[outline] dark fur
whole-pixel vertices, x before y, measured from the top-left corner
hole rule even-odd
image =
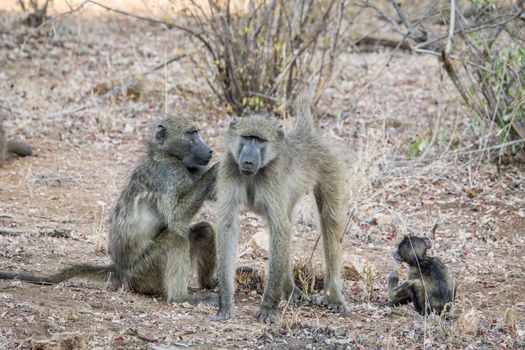
[[[4,130],[2,125],[2,121],[0,119],[0,166],[2,166],[6,160],[10,157],[11,154],[16,154],[20,156],[32,156],[32,151],[31,147],[25,144],[12,141],[8,141]]]
[[[400,285],[397,271],[392,271],[388,276],[389,305],[392,306],[413,302],[415,308],[417,312],[423,315],[433,313],[442,314],[447,304],[451,304],[455,298],[456,285],[455,281],[448,271],[446,267],[439,258],[427,256],[427,250],[431,247],[430,240],[415,236],[405,236],[398,246],[395,256],[396,260],[407,263],[409,267],[408,279]]]
[[[188,276],[192,259],[197,268],[199,283],[206,288],[212,288],[217,284],[214,276],[216,261],[215,234],[213,229],[206,221],[190,226],[190,222],[205,200],[214,196],[216,166],[211,168],[207,165],[211,155],[211,150],[199,137],[195,123],[187,118],[166,118],[157,126],[154,139],[148,144],[148,151],[132,172],[128,183],[121,192],[110,219],[109,250],[113,264],[105,266],[77,265],[66,268],[55,274],[43,277],[14,273],[1,273],[0,278],[13,278],[35,283],[51,284],[58,283],[73,277],[87,277],[99,280],[112,280],[114,286],[145,294],[164,294],[169,301],[179,302],[187,299]]]

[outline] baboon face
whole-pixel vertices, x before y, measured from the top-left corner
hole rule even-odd
[[[235,142],[230,142],[230,151],[238,165],[241,174],[247,176],[253,176],[257,174],[260,169],[266,166],[269,162],[277,157],[277,153],[278,143],[284,139],[284,133],[281,125],[273,118],[267,116],[255,115],[242,118],[235,118],[231,121],[229,133],[231,139],[235,140]]]
[[[431,248],[431,242],[428,238],[424,238],[415,236],[405,236],[403,240],[400,243],[397,250],[394,254],[394,259],[399,262],[405,262],[411,265],[416,265],[418,261],[424,258],[428,249]]]
[[[239,171],[244,175],[251,176],[256,174],[260,166],[263,162],[262,158],[265,152],[267,144],[267,140],[262,139],[256,136],[247,135],[245,136],[240,136],[239,145],[239,151],[240,151],[238,164],[239,166]]]
[[[182,161],[187,168],[196,168],[202,166],[206,166],[209,162],[212,156],[212,149],[201,139],[197,126],[191,120],[184,118],[166,119],[157,125],[155,135],[155,142],[160,149]]]

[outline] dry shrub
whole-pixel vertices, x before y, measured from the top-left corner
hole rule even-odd
[[[458,316],[458,317],[453,326],[454,330],[460,334],[475,335],[479,332],[480,320],[481,316],[479,311],[467,304],[471,303],[464,302],[462,306],[461,311]]]
[[[20,7],[24,13],[23,23],[28,26],[33,27],[38,27],[48,18],[47,14],[49,6],[52,2],[51,0],[44,0],[39,4],[39,0],[18,0]]]
[[[414,2],[410,1],[393,1],[370,0],[358,2],[359,6],[372,9],[381,16],[391,22],[391,28],[402,38],[402,42],[408,41],[413,52],[433,55],[440,58],[447,74],[463,101],[470,110],[472,132],[477,136],[482,144],[494,138],[501,142],[525,139],[525,34],[525,0],[474,0],[451,2],[447,0]]]
[[[500,322],[499,321],[500,328],[506,331],[511,334],[516,334],[518,330],[517,321],[517,317],[515,312],[513,308],[507,308],[504,313]]]
[[[203,1],[187,0],[187,6],[177,14],[190,19],[185,30],[196,43],[203,45],[207,53],[207,58],[204,66],[196,62],[197,66],[214,92],[226,106],[227,111],[242,115],[246,109],[254,110],[286,112],[290,110],[289,100],[308,85],[314,90],[314,104],[317,102],[332,73],[346,0],[325,0],[321,1],[305,0],[255,0],[239,2],[233,1]]]
[[[31,349],[36,350],[67,350],[74,349],[83,350],[88,349],[86,338],[79,334],[75,333],[62,333],[56,334],[50,339],[42,340],[31,340]]]
[[[263,294],[264,290],[265,279],[264,272],[259,272],[258,270],[245,266],[237,269],[236,274],[236,292],[242,292],[248,294],[252,291],[255,291],[259,294]]]
[[[293,269],[294,281],[297,287],[301,290],[307,295],[311,295],[322,290],[324,282],[323,275],[319,268],[315,268],[310,264],[305,261],[301,260],[295,264]]]

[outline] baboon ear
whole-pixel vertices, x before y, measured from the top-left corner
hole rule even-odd
[[[240,118],[236,116],[230,121],[229,128],[230,130],[234,130],[239,122]]]
[[[432,247],[432,243],[430,239],[428,238],[424,238],[424,241],[428,249],[430,249]]]
[[[280,124],[277,127],[277,131],[278,137],[281,141],[284,137],[284,130],[282,124]]]
[[[157,125],[155,132],[155,140],[161,142],[165,139],[167,133],[166,129],[163,125],[159,124],[160,125]]]

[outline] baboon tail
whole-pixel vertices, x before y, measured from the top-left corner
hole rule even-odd
[[[295,108],[296,130],[298,134],[308,135],[314,133],[316,129],[314,125],[314,116],[312,110],[312,106],[311,102],[313,98],[312,94],[307,92],[301,92],[297,97],[295,101]]]
[[[8,152],[15,153],[20,156],[31,156],[32,154],[32,149],[29,145],[13,141],[8,141],[7,148]]]
[[[84,277],[98,281],[107,281],[111,276],[115,276],[116,269],[115,269],[114,265],[98,266],[86,264],[77,264],[65,268],[52,275],[44,276],[38,276],[27,274],[12,272],[0,272],[0,279],[14,279],[36,284],[50,285],[59,283],[74,277]]]

